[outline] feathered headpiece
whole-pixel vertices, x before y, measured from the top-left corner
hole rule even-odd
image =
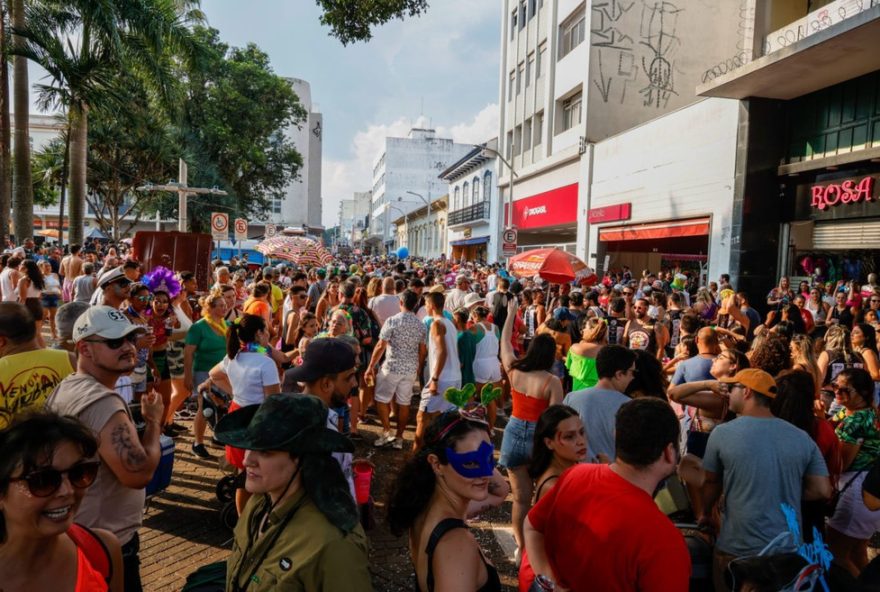
[[[175,298],[181,291],[181,283],[176,279],[173,271],[163,266],[157,266],[152,272],[144,276],[143,283],[147,286],[151,293],[163,292],[169,295],[169,299]]]

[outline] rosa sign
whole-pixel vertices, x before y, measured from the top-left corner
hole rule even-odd
[[[840,204],[857,203],[861,201],[869,202],[874,201],[874,189],[875,179],[871,177],[865,177],[859,181],[847,180],[838,183],[834,183],[826,185],[815,185],[811,187],[811,206],[820,210],[825,210],[830,207]]]

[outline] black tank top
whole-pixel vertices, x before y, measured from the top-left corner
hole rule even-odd
[[[637,349],[644,350],[653,355],[657,354],[657,344],[654,324],[644,325],[634,319],[630,321],[629,328],[625,337],[626,341],[625,345],[631,349]]]
[[[431,533],[426,550],[428,565],[428,570],[426,582],[427,586],[427,592],[433,592],[434,588],[433,568],[432,564],[434,551],[441,538],[448,532],[457,528],[467,528],[466,524],[460,519],[448,518],[443,520],[436,525]],[[486,568],[488,577],[485,584],[475,592],[501,592],[501,584],[497,569],[491,564],[487,562],[483,556],[482,552],[480,552],[480,557]],[[418,578],[416,575],[415,592],[421,592],[418,583]]]

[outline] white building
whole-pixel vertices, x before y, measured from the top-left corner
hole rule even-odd
[[[498,159],[491,153],[498,148],[497,137],[481,146],[477,146],[440,174],[440,178],[448,182],[448,192],[447,239],[449,247],[447,255],[453,259],[494,262],[498,259],[499,245],[498,236],[501,202],[497,197]]]
[[[355,199],[342,199],[340,202],[337,226],[338,235],[336,240],[337,244],[349,246],[352,244],[352,235],[355,219],[354,213],[355,211]]]
[[[303,164],[298,177],[287,187],[283,198],[273,200],[269,214],[264,222],[270,222],[282,227],[305,227],[319,231],[322,227],[321,171],[322,161],[323,117],[317,106],[312,100],[310,85],[307,81],[295,78],[287,78],[308,116],[299,126],[291,125],[285,131],[286,136],[291,139],[302,158]]]
[[[430,208],[426,205],[416,208],[412,211],[393,219],[392,223],[395,227],[395,238],[394,249],[405,245],[409,251],[409,256],[430,259],[436,259],[447,252],[447,241],[446,237],[448,196],[444,195],[431,201]]]
[[[427,204],[446,193],[446,183],[437,176],[472,149],[473,145],[457,144],[450,139],[436,137],[435,130],[424,127],[413,127],[406,138],[387,137],[374,163],[370,236],[375,250],[387,250],[394,244],[395,236],[391,221]]]
[[[588,163],[582,164],[589,145],[694,102],[697,83],[717,64],[735,54],[742,36],[731,25],[740,19],[740,1],[706,3],[699,0],[610,0],[590,3],[573,0],[504,0],[502,18],[500,108],[499,140],[503,154],[517,174],[512,188],[509,167],[501,166],[499,184],[504,203],[513,194],[512,224],[519,229],[519,249],[555,245],[586,257],[585,237],[577,238],[577,221],[586,214]]]

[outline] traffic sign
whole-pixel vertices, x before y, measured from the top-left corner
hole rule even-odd
[[[267,223],[265,227],[265,237],[267,238],[271,238],[275,236],[276,234],[276,228],[275,224],[269,223]]]
[[[241,218],[237,218],[234,222],[234,226],[235,240],[247,240],[248,236],[248,220]]]
[[[515,245],[518,241],[518,234],[517,229],[512,227],[508,227],[503,231],[502,238],[502,242],[507,243],[513,243],[515,247]]]
[[[228,214],[215,212],[211,214],[211,220],[212,236],[214,241],[229,240],[229,219]]]
[[[517,243],[502,242],[502,257],[511,257],[516,255],[517,249]]]

